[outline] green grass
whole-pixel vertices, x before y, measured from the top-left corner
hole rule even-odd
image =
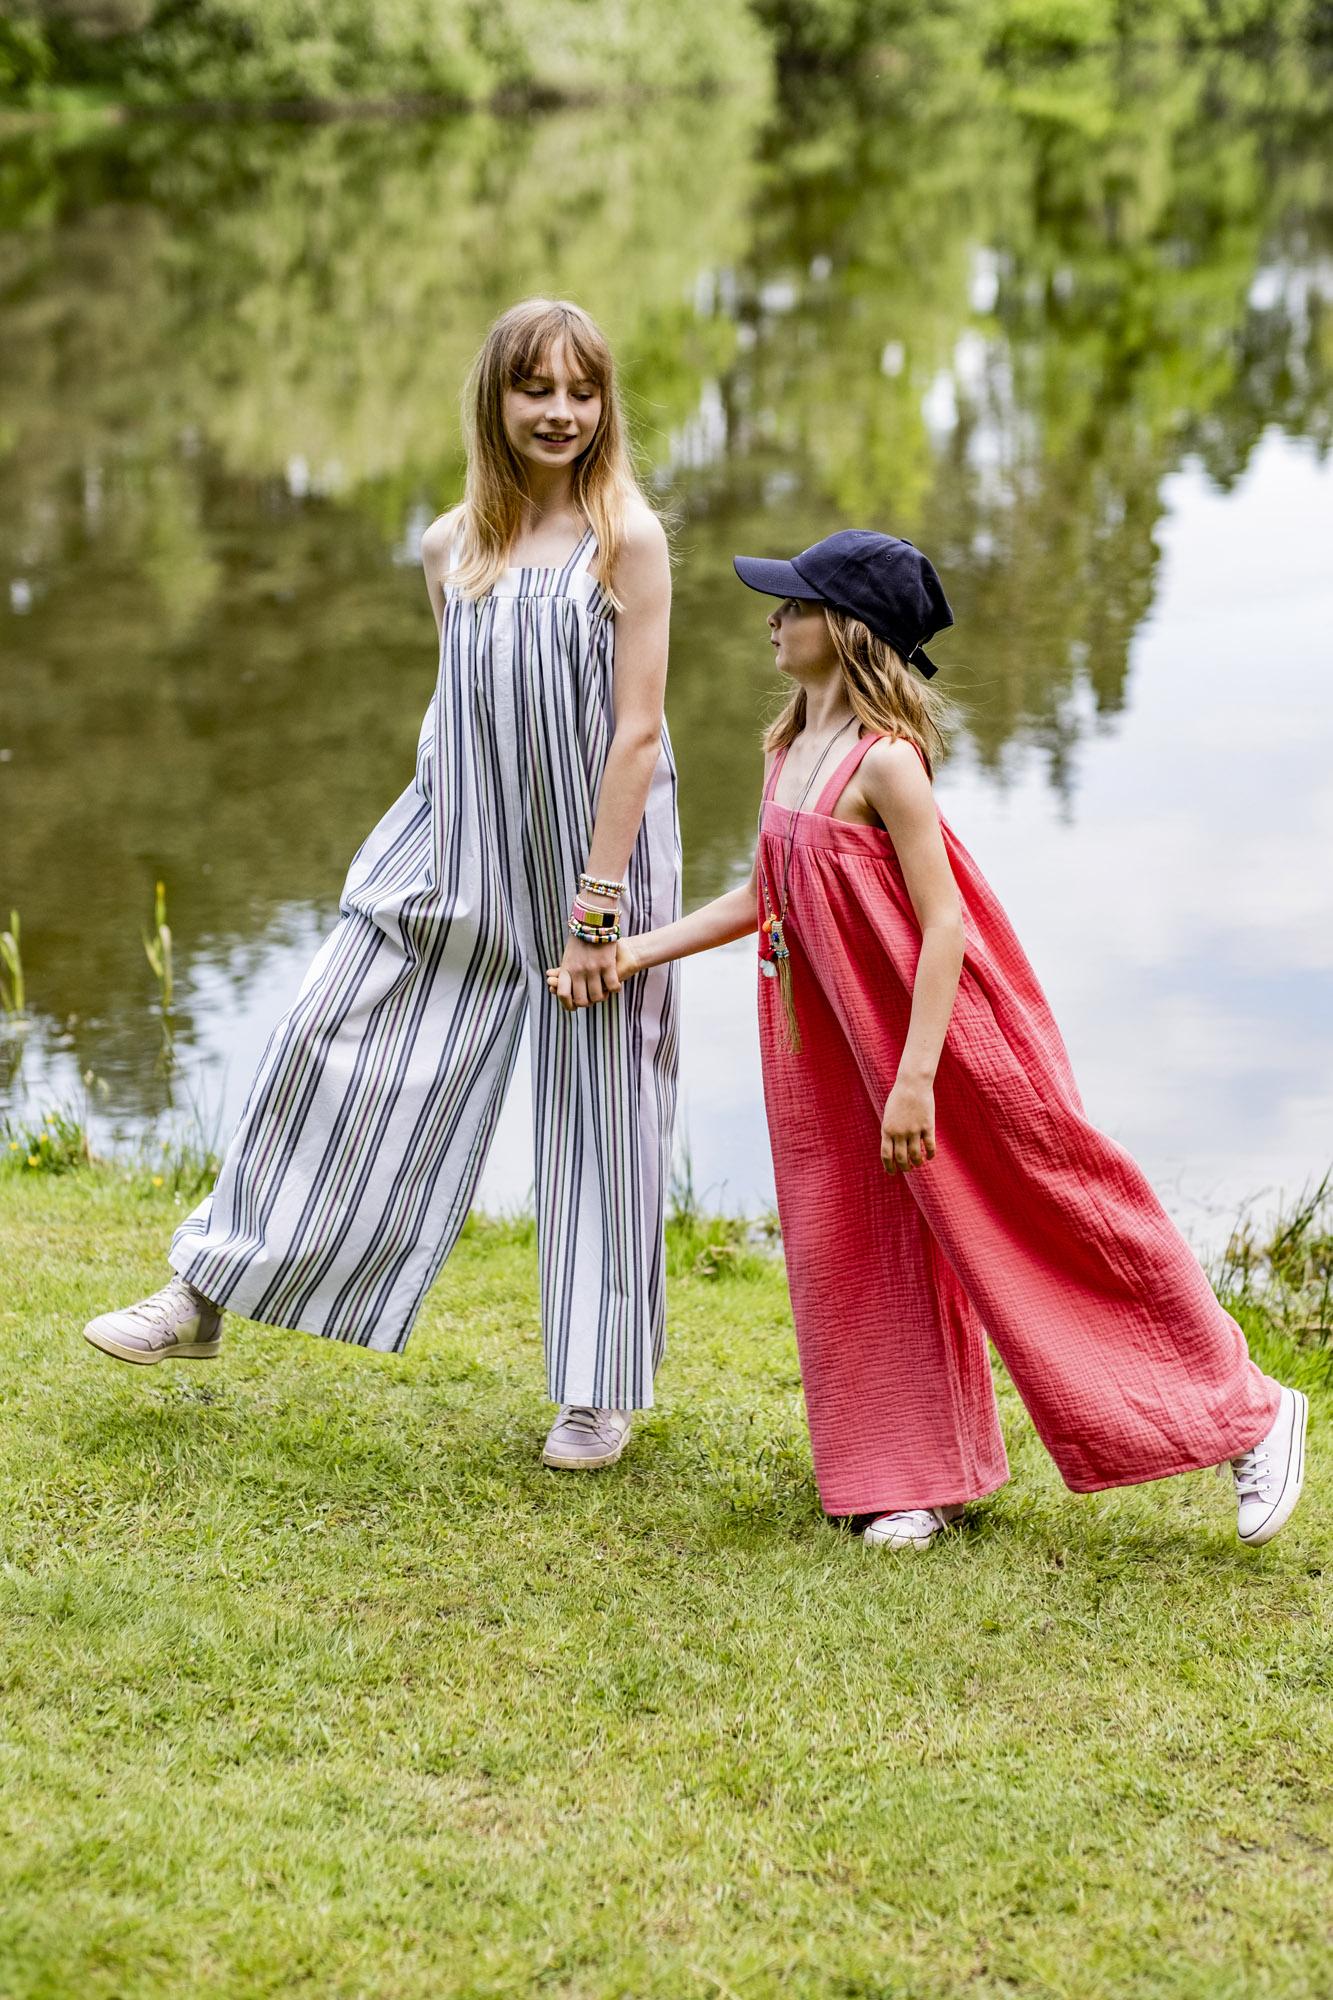
[[[132,1370],[92,1354],[78,1336],[83,1318],[156,1283],[177,1200],[168,1187],[87,1170],[0,1175],[0,1365],[6,1545],[0,1630],[0,1993],[30,2000],[137,2000],[200,1995],[449,2000],[449,1996],[826,1997],[837,1999],[1316,1995],[1331,1992],[1330,1630],[1324,1572],[1333,1512],[1323,1452],[1328,1352],[1290,1347],[1246,1307],[1261,1358],[1314,1388],[1313,1482],[1290,1529],[1266,1552],[1240,1549],[1227,1488],[1210,1474],[1082,1500],[1065,1494],[1006,1384],[1002,1396],[1015,1478],[962,1533],[922,1558],[873,1557],[816,1511],[781,1270],[696,1218],[672,1231],[671,1346],[660,1397],[615,1471],[581,1479],[540,1469],[543,1404],[531,1226],[471,1224],[401,1359],[232,1324],[221,1362]]]

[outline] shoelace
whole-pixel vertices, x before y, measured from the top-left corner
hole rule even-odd
[[[177,1297],[170,1287],[166,1296],[155,1296],[151,1299],[139,1302],[125,1309],[128,1316],[137,1318],[150,1327],[167,1327],[173,1323],[177,1310]]]
[[[599,1412],[590,1406],[568,1406],[562,1413],[560,1421],[562,1425],[596,1432],[599,1428]]]
[[[153,1331],[170,1332],[176,1330],[182,1304],[198,1313],[199,1309],[192,1294],[182,1284],[171,1284],[161,1293],[124,1309],[127,1316],[138,1320]]]
[[[1270,1497],[1268,1484],[1271,1474],[1268,1468],[1268,1453],[1265,1447],[1257,1446],[1234,1460],[1230,1464],[1239,1498],[1243,1500],[1250,1497],[1265,1498]]]
[[[568,1406],[560,1412],[559,1427],[582,1431],[602,1441],[608,1440],[611,1435],[611,1427],[607,1421],[607,1413],[588,1406]]]
[[[916,1533],[934,1532],[944,1525],[932,1510],[908,1510],[881,1517],[873,1526],[890,1526]]]

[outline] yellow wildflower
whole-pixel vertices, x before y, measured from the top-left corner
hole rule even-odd
[[[152,1185],[155,1187],[160,1187],[164,1185],[164,1177],[160,1175],[154,1175],[152,1178]]]

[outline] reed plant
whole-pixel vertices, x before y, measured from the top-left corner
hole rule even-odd
[[[714,1279],[722,1275],[753,1276],[770,1262],[781,1240],[776,1214],[770,1211],[757,1218],[707,1208],[696,1184],[692,1152],[687,1137],[678,1149],[669,1180],[666,1221],[667,1267],[669,1276],[689,1275]]]
[[[21,947],[21,925],[18,911],[11,908],[9,928],[0,933],[0,1010],[7,1016],[12,1028],[26,1022],[26,990]]]
[[[145,932],[143,938],[145,953],[158,985],[161,1014],[165,1022],[171,1011],[174,991],[174,977],[172,933],[167,922],[165,884],[159,879],[155,884],[154,927],[152,934]]]
[[[1326,1349],[1333,1360],[1333,1171],[1331,1167],[1316,1183],[1308,1185],[1261,1228],[1248,1211],[1241,1215],[1211,1276],[1218,1294],[1235,1310],[1247,1306],[1261,1308],[1266,1317],[1302,1346]]]

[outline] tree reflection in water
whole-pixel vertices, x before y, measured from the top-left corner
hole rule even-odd
[[[1040,745],[1054,787],[1072,787],[1079,732],[1124,707],[1129,643],[1152,601],[1162,479],[1193,453],[1225,487],[1272,424],[1328,446],[1328,310],[1314,281],[1332,233],[1318,87],[1299,66],[1160,57],[1003,79],[961,66],[912,78],[868,101],[772,106],[761,97],[433,125],[145,129],[66,153],[31,140],[0,153],[0,527],[4,548],[1,907],[23,910],[31,1003],[69,1032],[77,1062],[114,1072],[122,1103],[148,1116],[161,1100],[138,921],[156,876],[169,883],[180,971],[179,1045],[191,1042],[191,958],[227,959],[243,979],[277,940],[332,912],[347,857],[406,779],[431,679],[431,629],[414,538],[459,489],[458,385],[487,320],[510,299],[537,290],[575,295],[605,323],[618,349],[645,471],[674,519],[679,562],[668,714],[679,761],[689,900],[715,892],[747,860],[757,792],[756,728],[775,691],[754,602],[732,584],[732,551],[794,549],[847,521],[892,529],[928,546],[948,581],[959,625],[940,650],[976,758],[1001,777],[1012,746]]]

